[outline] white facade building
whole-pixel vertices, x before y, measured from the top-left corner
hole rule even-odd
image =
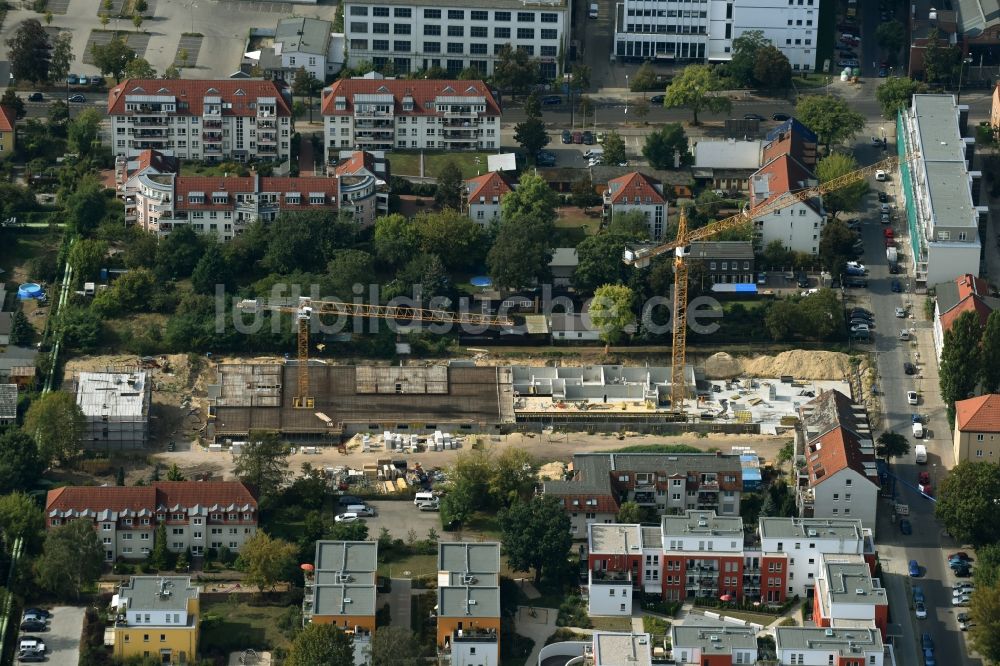
[[[325,90],[322,105],[326,151],[328,156],[340,150],[351,149],[378,151],[400,149],[490,150],[500,146],[500,107],[488,88],[482,81],[460,80],[406,80],[384,79],[376,75],[362,78],[341,79]]]
[[[660,3],[651,3],[644,0],[626,0],[616,3],[614,58],[627,60],[690,61],[726,62],[732,58],[732,40],[747,31],[758,30],[788,57],[793,70],[808,71],[816,68],[820,0],[696,0],[684,2],[677,0]]]
[[[826,215],[818,196],[754,218],[755,232],[760,248],[766,248],[772,241],[779,241],[788,250],[817,255]],[[768,162],[750,177],[751,206],[755,207],[771,203],[789,191],[798,190],[819,184],[814,175],[790,154],[784,154]]]
[[[805,518],[791,518],[774,517],[759,519],[759,530],[762,551],[770,553],[788,553],[788,597],[796,595],[804,599],[808,590],[813,588],[824,555],[861,555],[873,564],[875,556],[875,546],[871,530],[863,527],[860,520]]]
[[[336,74],[342,64],[342,54],[336,53],[335,48],[343,45],[332,39],[332,22],[313,18],[295,17],[280,20],[277,25],[274,40],[275,57],[280,57],[282,66],[290,74],[288,81],[294,80],[295,73],[302,67],[322,83],[328,75]]]
[[[668,209],[668,204],[663,192],[663,186],[661,182],[640,172],[636,171],[608,181],[608,189],[603,195],[604,215],[611,221],[615,215],[638,211],[646,217],[649,239],[656,241],[662,240]]]
[[[433,68],[441,68],[456,76],[464,69],[473,68],[485,75],[492,74],[497,54],[504,45],[527,51],[528,55],[539,60],[543,79],[554,79],[561,75],[560,57],[569,51],[570,4],[563,0],[465,0],[444,5],[403,0],[347,0],[344,4],[344,21],[349,67],[370,61],[377,72],[389,68],[397,75]]]
[[[134,157],[144,150],[151,149],[181,158],[209,161],[234,160],[238,161],[261,160],[282,161],[289,158],[291,134],[293,129],[290,105],[273,82],[261,80],[197,80],[127,79],[109,90],[107,111],[111,126],[111,146],[113,154]]]
[[[824,666],[843,663],[860,663],[869,666],[893,666],[895,662],[892,651],[885,648],[879,629],[854,627],[848,628],[796,627],[779,627],[774,632],[778,660],[781,665]]]
[[[494,222],[499,222],[502,198],[513,190],[513,185],[502,172],[490,172],[465,181],[469,217],[475,222],[485,227]]]

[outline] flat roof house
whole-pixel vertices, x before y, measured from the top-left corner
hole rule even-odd
[[[312,572],[306,572],[306,585],[303,603],[303,624],[333,624],[353,636],[356,664],[367,663],[367,656],[370,652],[372,634],[375,630],[376,596],[377,542],[343,541],[324,540],[316,542],[315,558]]]
[[[197,659],[200,615],[199,588],[191,584],[191,578],[187,576],[133,576],[123,584],[111,602],[116,614],[114,625],[114,657],[119,660],[141,657],[152,657],[159,663],[192,663]]]
[[[500,561],[500,543],[441,542],[438,546],[438,599],[437,643],[438,655],[449,658],[451,666],[498,666],[500,651],[500,598],[499,583]]]
[[[101,372],[83,372],[78,375],[76,383],[76,401],[86,420],[86,431],[82,443],[84,448],[114,450],[144,448],[148,440],[149,416],[152,389],[148,372],[138,371],[127,373]]]

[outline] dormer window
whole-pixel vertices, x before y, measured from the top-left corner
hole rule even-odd
[[[326,203],[326,195],[323,193],[315,193],[309,193],[309,200],[310,204],[319,205]]]
[[[335,109],[341,111],[346,110],[346,97],[339,96],[335,98]]]
[[[404,96],[402,103],[402,107],[403,111],[407,111],[408,112],[413,110],[414,105],[412,96]]]
[[[224,204],[228,203],[228,192],[213,192],[212,196],[212,200],[213,204]]]
[[[297,205],[301,204],[301,194],[298,192],[289,192],[285,194],[285,203],[291,205]]]
[[[205,196],[203,192],[190,192],[188,196],[188,203],[193,204],[203,204],[205,200]]]

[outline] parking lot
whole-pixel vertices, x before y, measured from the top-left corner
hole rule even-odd
[[[376,517],[364,518],[369,528],[369,537],[376,537],[384,526],[394,538],[406,539],[409,531],[414,530],[419,538],[425,538],[429,530],[433,527],[445,540],[455,540],[442,530],[439,512],[419,511],[412,501],[371,501],[367,503],[376,510]]]
[[[61,606],[51,609],[52,615],[47,632],[24,633],[19,639],[29,635],[40,639],[44,642],[48,656],[46,663],[52,666],[77,666],[79,662],[79,647],[85,612],[84,607],[65,607]]]

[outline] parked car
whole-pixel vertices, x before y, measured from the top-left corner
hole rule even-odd
[[[544,167],[548,167],[555,166],[556,162],[556,158],[555,154],[548,151],[543,150],[536,153],[535,160],[536,165]]]
[[[594,145],[594,134],[590,131],[584,131],[582,139],[585,145]]]
[[[910,521],[907,519],[902,519],[899,523],[900,529],[902,534],[907,535],[912,535],[912,527]]]
[[[891,283],[891,291],[895,293],[902,293],[902,286],[899,280],[894,279]]]
[[[808,276],[804,273],[800,273],[797,277],[797,286],[800,288],[807,288],[809,285],[809,280]]]
[[[354,512],[345,512],[334,517],[335,523],[350,523],[358,521],[360,518],[358,514]]]
[[[45,653],[33,650],[18,651],[17,660],[20,662],[45,662],[47,659]]]
[[[921,639],[922,649],[934,649],[934,643],[933,639],[930,634],[926,632],[922,634]]]
[[[665,95],[660,94],[654,95],[649,98],[650,105],[657,104],[662,105],[665,99]]]
[[[561,96],[555,95],[547,95],[541,98],[541,105],[544,106],[560,105],[563,101]]]
[[[917,619],[927,619],[927,610],[925,604],[921,602],[915,604],[915,611]]]
[[[571,144],[573,140],[572,138],[572,134],[570,130],[563,130],[561,134],[561,142],[564,144]]]
[[[904,362],[903,367],[905,375],[912,375],[916,374],[916,368],[914,364],[910,362]]]
[[[877,181],[883,182],[887,180],[887,175],[886,171],[879,169],[881,170],[876,170],[875,177]]]
[[[865,265],[856,261],[848,261],[846,264],[848,268],[855,268],[865,273],[869,272]]]
[[[871,329],[869,325],[862,323],[851,325],[850,329],[851,333],[870,333]]]
[[[40,102],[44,100],[44,95],[40,92],[34,92],[29,95],[28,100],[32,102]]]
[[[25,616],[29,614],[41,617],[47,620],[52,618],[52,613],[47,610],[34,607],[24,609]]]
[[[959,629],[964,632],[966,631],[974,625],[968,613],[961,613],[957,615]]]
[[[903,307],[895,307],[895,316],[898,318],[905,318],[907,315],[907,310]]]
[[[792,117],[788,114],[779,112],[772,114],[771,119],[773,121],[777,121],[782,122],[787,121]]]
[[[576,131],[572,133],[573,143],[576,144],[583,144],[583,133],[580,131]]]
[[[870,317],[874,318],[874,314],[870,311],[864,308],[860,307],[853,307],[851,313],[861,313]]]
[[[908,563],[908,573],[910,577],[920,577],[921,573],[920,565],[917,560],[911,559]]]
[[[910,405],[917,405],[919,402],[919,397],[916,391],[907,391],[907,403]]]
[[[69,97],[68,101],[72,103],[84,103],[87,101],[85,96],[81,94],[76,94]]]
[[[47,629],[47,625],[44,620],[37,618],[26,618],[20,625],[21,631],[34,632],[42,632]]]
[[[953,586],[953,590],[967,590],[972,591],[975,587],[974,583],[970,582],[962,582],[957,584]]]
[[[18,646],[18,651],[29,651],[44,652],[46,651],[46,647],[43,641],[37,637],[29,636],[25,636],[20,639]]]
[[[878,201],[881,203],[887,203],[888,201],[888,194],[883,191],[879,191],[878,194]]]
[[[104,78],[99,75],[91,75],[89,78],[89,85],[102,85],[104,82]]]
[[[964,593],[957,596],[953,596],[952,601],[952,606],[968,606],[970,602],[971,598],[971,593]]]
[[[360,505],[365,503],[363,500],[355,496],[347,495],[343,495],[338,498],[338,505],[342,507],[346,506],[355,505]]]
[[[763,121],[766,119],[762,115],[755,113],[744,114],[744,120],[754,120]]]
[[[914,603],[925,603],[925,596],[921,586],[915,585],[912,589],[912,595]]]
[[[423,502],[418,505],[418,509],[421,511],[440,511],[440,505],[438,501],[434,501],[432,502]]]
[[[973,562],[972,558],[964,551],[959,551],[949,555],[949,560],[959,560],[967,562]],[[967,585],[972,585],[970,584],[964,584]]]

